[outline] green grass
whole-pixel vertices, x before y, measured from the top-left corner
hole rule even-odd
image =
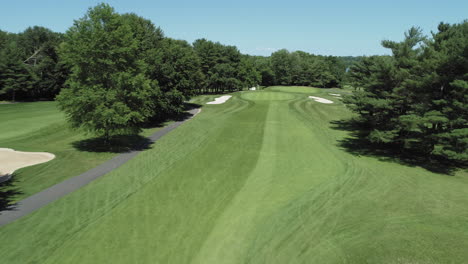
[[[93,135],[87,135],[83,132],[71,130],[66,123],[64,115],[57,108],[55,102],[35,102],[33,103],[24,103],[0,105],[0,123],[3,127],[0,131],[0,147],[5,148],[10,148],[21,151],[48,152],[55,154],[56,158],[49,162],[17,170],[14,177],[14,188],[21,192],[14,199],[19,200],[53,185],[70,177],[78,175],[98,165],[114,156],[115,153],[107,152],[79,151],[72,143],[91,138]],[[153,129],[148,129],[143,132],[144,136],[155,130]]]
[[[321,104],[307,98],[307,94],[276,91],[270,88],[265,91],[239,92],[224,104],[204,106],[201,113],[154,144],[153,148],[142,153],[118,169],[102,177],[81,189],[18,221],[0,228],[0,238],[5,241],[0,248],[3,263],[465,263],[468,258],[468,194],[468,174],[462,170],[451,176],[433,173],[418,167],[411,167],[364,156],[353,156],[340,148],[338,142],[348,136],[346,132],[331,128],[331,121],[349,117],[349,113],[341,103]],[[317,90],[316,95],[328,99],[326,91]],[[197,98],[202,102],[210,98]]]
[[[284,93],[272,92],[267,91],[265,92],[245,92],[241,94],[241,98],[253,101],[273,101],[290,100],[295,98],[296,97],[292,94],[288,93]]]
[[[62,113],[57,110],[55,102],[39,102],[35,103],[24,103],[0,105],[0,123],[3,125],[0,133],[0,140],[5,141],[12,138],[31,134],[31,133],[49,126],[64,118]]]
[[[273,86],[268,88],[269,91],[277,91],[289,93],[299,93],[312,94],[320,92],[321,90],[320,88],[316,88],[303,86]]]

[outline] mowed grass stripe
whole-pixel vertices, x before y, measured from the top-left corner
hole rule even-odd
[[[322,148],[314,142],[313,137],[307,127],[300,121],[294,118],[290,118],[288,111],[288,105],[274,101],[264,102],[263,98],[256,104],[260,105],[265,104],[269,111],[266,119],[264,136],[259,158],[256,167],[250,174],[246,183],[226,209],[224,214],[217,222],[215,228],[196,259],[193,263],[243,263],[251,241],[254,239],[253,234],[278,207],[286,203],[291,199],[313,186],[323,181],[334,173],[334,169],[330,166],[320,167],[316,164],[327,164],[332,165],[333,160],[324,160],[313,152],[328,151]],[[309,141],[305,140],[304,133],[310,133]],[[277,98],[283,95],[279,94],[272,98]]]
[[[87,263],[107,261],[110,257],[116,263],[141,262],[146,261],[159,263],[187,262],[195,255],[212,228],[219,215],[242,186],[251,169],[255,165],[262,136],[264,119],[260,111],[253,115],[251,111],[243,111],[231,116],[225,121],[226,116],[212,120],[221,124],[220,131],[215,127],[209,133],[210,140],[201,146],[184,161],[176,164],[168,171],[126,200],[124,204],[115,208],[110,214],[105,216],[97,225],[81,232],[81,236],[63,247],[67,249],[52,258],[50,264],[65,260],[72,263],[76,261]],[[115,245],[119,249],[114,252],[95,251],[87,257],[69,255],[77,249],[85,249],[90,242],[99,248],[105,247],[109,241],[117,241]],[[243,128],[250,126],[244,133],[239,133],[239,127],[236,120],[250,120],[249,124],[244,123]],[[177,243],[178,247],[160,247]],[[248,150],[240,151],[242,146],[249,146]],[[201,113],[206,115],[211,113],[209,109]],[[213,106],[213,114],[217,113]]]

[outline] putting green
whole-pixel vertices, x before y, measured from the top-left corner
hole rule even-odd
[[[274,87],[269,87],[268,90],[272,91],[276,91],[292,93],[299,93],[312,94],[321,92],[321,89],[317,88],[301,86],[272,86]]]
[[[153,148],[142,153],[119,168],[81,189],[18,221],[0,228],[0,237],[6,242],[0,248],[0,254],[4,263],[316,263],[464,263],[468,257],[468,195],[468,173],[461,171],[452,176],[432,173],[420,168],[382,161],[374,157],[356,156],[342,150],[337,144],[349,135],[344,131],[333,129],[331,121],[351,117],[342,104],[318,104],[307,98],[307,94],[268,91],[235,93],[230,100],[221,105],[204,107],[201,113],[155,143]]]
[[[273,101],[290,100],[295,98],[294,94],[286,93],[274,92],[262,91],[258,91],[256,92],[245,92],[241,94],[241,98],[249,100],[258,101]]]

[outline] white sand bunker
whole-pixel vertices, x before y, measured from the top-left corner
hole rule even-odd
[[[309,98],[314,99],[314,101],[326,104],[332,104],[333,102],[333,101],[322,98],[321,97],[309,96]]]
[[[341,95],[342,94],[329,93],[329,95],[340,97]]]
[[[26,152],[16,151],[12,149],[6,148],[0,148],[0,176],[12,174],[16,170],[25,167],[47,162],[55,158],[54,154],[43,152]]]
[[[224,95],[226,96],[222,96],[217,98],[216,97],[214,101],[208,102],[205,104],[222,104],[226,102],[226,101],[232,97],[231,95]]]

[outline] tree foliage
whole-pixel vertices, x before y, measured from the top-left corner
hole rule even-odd
[[[345,102],[351,110],[359,114],[363,121],[369,128],[368,139],[373,142],[396,145],[403,150],[410,149],[429,155],[438,155],[453,160],[468,161],[468,21],[460,24],[452,25],[441,23],[438,28],[438,32],[432,34],[432,38],[425,37],[419,28],[412,28],[405,34],[405,38],[402,42],[383,41],[382,45],[392,51],[392,56],[375,56],[365,58],[351,68],[350,76],[355,86],[360,88],[351,96],[346,98]]]
[[[290,52],[284,49],[274,52],[271,56],[271,62],[269,66],[275,77],[271,78],[268,71],[264,72],[268,79],[273,80],[274,84],[279,85],[291,85],[312,86],[324,88],[340,87],[345,73],[346,67],[343,61],[337,57],[329,56],[320,56],[311,54],[301,51]]]
[[[73,127],[81,127],[88,131],[94,132],[107,138],[115,134],[134,133],[139,131],[141,124],[155,115],[155,102],[161,94],[160,90],[156,81],[149,78],[149,67],[146,60],[148,54],[151,54],[158,44],[152,41],[144,42],[149,39],[157,40],[160,32],[148,24],[141,26],[145,21],[134,16],[122,16],[116,13],[113,8],[105,4],[101,4],[91,9],[83,18],[76,21],[67,32],[65,41],[60,48],[61,55],[64,61],[71,69],[70,77],[67,82],[67,88],[62,90],[57,98],[60,107],[66,114]]]
[[[235,46],[226,46],[216,42],[209,41],[205,39],[200,39],[193,42],[194,49],[201,62],[201,69],[205,79],[201,92],[211,92],[238,91],[250,87],[258,85],[261,82],[259,73],[255,67],[253,61],[247,56],[243,56]]]
[[[13,100],[17,99],[22,100],[53,99],[63,85],[68,73],[67,68],[61,63],[57,52],[57,48],[62,39],[62,34],[53,32],[43,27],[28,27],[25,31],[19,34],[12,34],[4,32],[0,33],[0,94],[3,98]]]

